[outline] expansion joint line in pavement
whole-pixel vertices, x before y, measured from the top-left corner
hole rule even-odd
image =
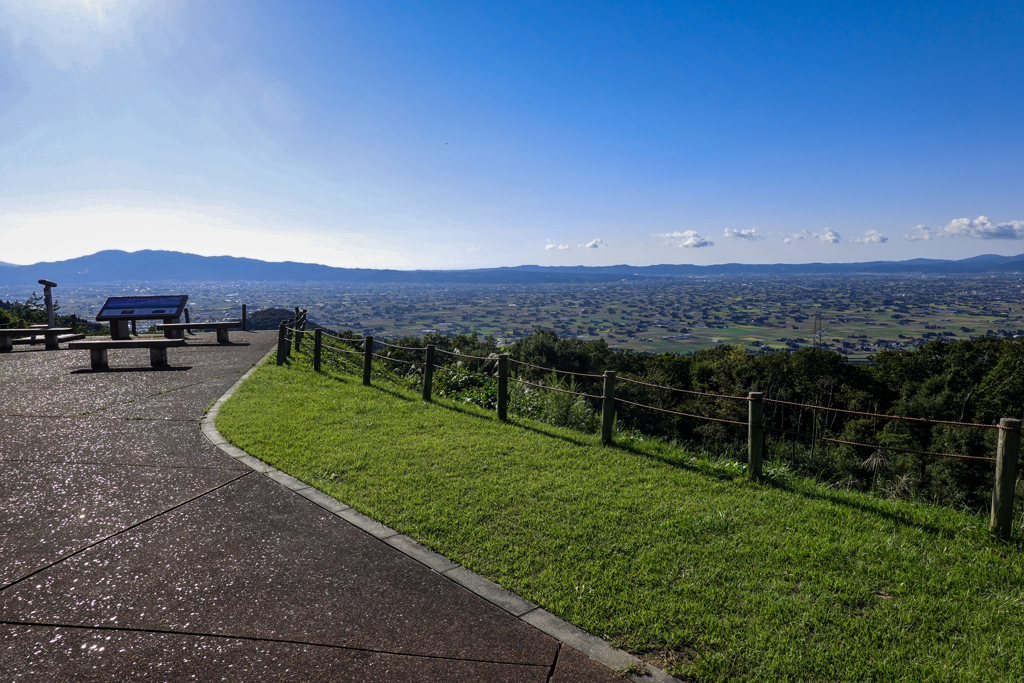
[[[547,679],[547,683],[550,683],[554,675],[558,660],[561,654],[562,643],[560,641],[556,641],[556,649],[554,658],[548,672]]]
[[[253,474],[253,472],[241,472],[241,473],[227,481],[146,518],[108,535],[94,541],[73,552],[60,557],[52,562],[10,583],[0,586],[0,592],[15,586],[45,571],[58,564],[83,553],[100,544],[117,537],[142,525],[176,510],[220,489]]]
[[[468,657],[455,657],[353,646],[332,644],[313,641],[281,638],[270,638],[186,630],[98,625],[89,625],[57,622],[53,621],[17,621],[0,619],[0,625],[21,626],[34,626],[86,630],[186,636],[228,640],[237,640],[251,642],[321,647],[356,652],[446,661],[453,661],[541,668],[544,664],[530,664],[488,659],[483,659]],[[549,682],[553,674],[562,643],[558,643],[548,677]]]

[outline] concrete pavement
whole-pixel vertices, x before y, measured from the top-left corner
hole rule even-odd
[[[372,534],[354,510],[347,520],[345,505],[320,500],[280,476],[267,477],[208,441],[198,422],[204,411],[275,345],[276,332],[232,333],[233,345],[216,345],[213,332],[192,337],[186,347],[169,350],[170,369],[152,369],[146,349],[111,352],[109,372],[91,372],[87,351],[21,349],[0,355],[0,676],[4,680],[473,681],[622,682],[614,672],[531,625],[499,600],[485,600],[464,585],[476,585],[443,557],[424,565],[394,532]],[[541,629],[547,613],[533,609]]]

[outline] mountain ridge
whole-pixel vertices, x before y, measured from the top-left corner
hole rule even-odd
[[[270,281],[372,283],[425,283],[522,284],[613,281],[662,277],[769,275],[826,275],[917,274],[944,275],[1024,272],[1024,255],[1004,256],[989,254],[954,260],[920,258],[901,261],[874,261],[853,263],[759,264],[728,263],[704,266],[685,264],[586,266],[543,266],[534,264],[463,270],[403,270],[335,267],[290,261],[274,262],[231,256],[203,256],[173,251],[144,250],[133,252],[106,250],[68,260],[22,265],[0,263],[0,284],[19,284],[44,278],[65,284],[95,284],[144,281]]]

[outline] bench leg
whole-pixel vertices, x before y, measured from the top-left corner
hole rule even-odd
[[[90,354],[91,368],[95,370],[109,369],[108,360],[107,349],[90,349]]]
[[[150,348],[150,352],[151,366],[154,367],[168,366],[167,348]]]
[[[13,337],[5,335],[0,337],[0,352],[9,352],[13,351]]]
[[[217,328],[216,330],[217,338],[217,342],[220,344],[229,344],[228,328]]]
[[[59,350],[59,344],[57,339],[57,335],[53,334],[46,334],[45,337],[45,350]]]

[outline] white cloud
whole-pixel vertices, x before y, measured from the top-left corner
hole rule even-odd
[[[916,226],[904,235],[904,239],[911,241],[929,240],[936,236],[947,237],[966,237],[980,239],[1004,239],[1013,240],[1024,239],[1024,221],[1011,221],[1000,223],[993,223],[987,216],[980,216],[976,219],[960,218],[952,221],[942,228],[934,228],[924,225]]]
[[[570,245],[564,244],[557,244],[553,243],[549,240],[545,247],[546,250],[566,250],[570,248]]]
[[[839,233],[831,229],[826,227],[822,233],[814,233],[804,230],[798,233],[787,234],[783,235],[783,239],[784,243],[789,244],[806,239],[813,238],[832,244],[837,244],[842,241]]]
[[[603,240],[599,238],[593,240],[585,245],[586,248],[595,249],[608,246],[608,243]],[[584,246],[583,244],[579,246]]]
[[[671,240],[678,240],[676,246],[683,248],[700,248],[710,246],[714,244],[711,240],[701,236],[694,230],[688,230],[684,231],[678,231],[670,233],[659,233],[655,235],[661,237]]]
[[[841,242],[841,236],[835,231],[826,227],[823,233],[813,235],[820,240],[827,243],[836,244]]]
[[[941,230],[942,234],[954,237],[968,237],[984,239],[1024,239],[1024,221],[1012,221],[1001,223],[994,223],[985,216],[980,216],[976,219],[961,218],[953,220]]]
[[[753,241],[763,239],[762,235],[757,234],[757,228],[743,229],[735,229],[725,228],[724,233],[725,237],[731,239],[737,239]]]
[[[934,235],[934,230],[926,225],[920,224],[911,229],[917,232],[908,232],[903,235],[903,239],[910,241],[922,241],[931,240]]]
[[[879,244],[887,242],[888,238],[882,235],[877,230],[868,230],[862,238],[853,239],[849,240],[854,243],[871,244]]]

